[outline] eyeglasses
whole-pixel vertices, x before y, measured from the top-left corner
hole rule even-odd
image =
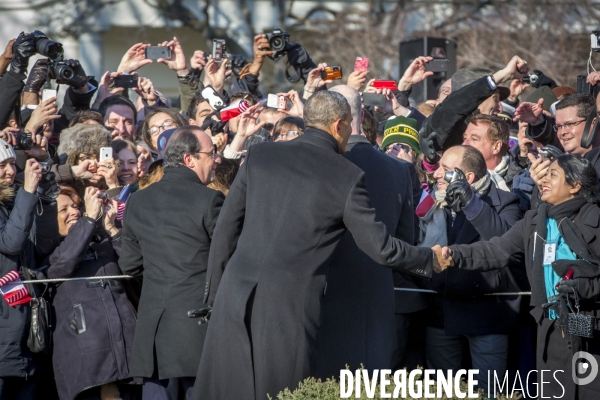
[[[162,131],[172,128],[179,125],[173,120],[165,120],[162,125],[153,126],[149,128],[148,133],[149,133],[153,136],[157,135]]]
[[[284,133],[274,136],[273,140],[274,142],[283,140],[284,139],[290,140],[298,136],[299,134],[297,130],[291,130],[286,133]]]
[[[570,130],[574,128],[576,126],[580,124],[585,121],[587,121],[584,119],[576,122],[572,122],[561,125],[555,125],[553,128],[555,132],[559,132],[561,129]]]
[[[198,151],[198,153],[202,154],[206,154],[211,156],[214,159],[216,157],[217,153],[217,146],[215,145],[213,145],[213,150],[210,152],[206,152]]]

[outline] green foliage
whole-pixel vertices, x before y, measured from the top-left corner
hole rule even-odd
[[[286,388],[286,389],[278,394],[276,400],[335,400],[340,399],[340,383],[333,377],[324,381],[310,377],[301,382],[298,387],[293,392]],[[379,383],[377,385],[373,399],[378,400],[382,400]],[[521,398],[520,394],[513,397],[508,397],[501,395],[497,400],[508,400]],[[391,378],[391,383],[387,389],[387,393],[393,393],[395,386]],[[468,390],[466,382],[461,382],[461,391],[466,394]],[[442,397],[435,397],[434,400],[451,400],[458,399],[458,397],[449,398],[444,396]],[[368,399],[363,386],[360,399]],[[415,398],[408,396],[405,400],[420,400],[425,398],[423,397]],[[429,392],[435,393],[437,389],[435,384]],[[488,399],[481,392],[478,399]],[[350,399],[356,399],[355,395],[353,392]]]

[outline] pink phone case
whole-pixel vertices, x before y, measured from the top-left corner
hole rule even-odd
[[[362,72],[368,70],[369,63],[369,59],[365,57],[356,57],[355,65],[354,67],[354,71]]]

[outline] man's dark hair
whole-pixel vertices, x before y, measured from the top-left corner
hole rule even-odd
[[[595,102],[594,98],[588,95],[580,94],[575,94],[567,97],[560,101],[556,105],[556,110],[564,109],[570,107],[577,107],[577,116],[583,118],[587,118],[590,114],[595,106]]]
[[[575,155],[567,154],[562,154],[556,158],[557,164],[563,169],[566,181],[571,187],[578,183],[582,186],[578,194],[582,196],[590,203],[600,203],[600,187],[598,183],[598,176],[592,164],[586,159]]]
[[[196,118],[196,114],[198,106],[203,102],[208,101],[202,96],[201,91],[202,90],[197,90],[199,91],[196,91],[192,100],[191,101],[187,111],[188,117],[195,120]]]
[[[509,146],[510,126],[502,118],[495,115],[477,114],[470,119],[469,123],[479,125],[480,122],[488,125],[487,137],[493,143],[497,141],[502,141],[502,146],[499,154],[503,156],[507,154]]]
[[[339,93],[331,91],[323,90],[315,93],[308,99],[304,107],[304,118],[306,127],[312,127],[321,128],[328,127],[338,119],[345,120],[351,112],[349,104],[344,96]]]
[[[475,176],[475,181],[478,181],[486,175],[487,171],[485,160],[481,152],[474,147],[466,145],[458,146],[464,149],[464,151],[461,164],[464,168],[463,172],[473,172]]]
[[[362,129],[364,134],[371,144],[376,145],[377,143],[376,138],[377,140],[377,120],[369,110],[365,108],[364,112],[364,116],[362,124]]]
[[[131,108],[133,115],[134,124],[138,123],[137,122],[137,111],[133,103],[128,99],[122,96],[116,95],[107,98],[102,101],[98,108],[98,110],[102,116],[103,120],[103,124],[107,117],[107,111],[109,107],[117,105],[124,105]]]
[[[165,149],[163,165],[165,168],[170,167],[174,167],[176,168],[184,164],[184,154],[191,154],[193,157],[198,158],[198,154],[201,150],[201,145],[194,131],[200,131],[200,128],[196,126],[186,126],[176,129],[169,141]]]
[[[92,120],[97,122],[101,125],[104,125],[103,115],[100,112],[91,110],[83,110],[78,112],[77,112],[69,122],[68,127],[71,127],[79,123],[84,123],[85,121]]]
[[[259,102],[258,101],[257,97],[252,94],[248,92],[237,92],[233,94],[232,94],[230,98],[230,104],[232,104],[237,101],[244,99],[250,106],[254,105]]]

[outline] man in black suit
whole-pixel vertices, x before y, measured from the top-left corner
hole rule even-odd
[[[220,161],[209,136],[197,127],[189,126],[177,129],[167,144],[164,157],[164,175],[161,181],[133,194],[129,199],[123,224],[121,257],[119,263],[124,273],[143,278],[143,282],[131,362],[131,376],[145,378],[143,393],[144,399],[160,400],[176,398],[183,399],[184,394],[190,398],[204,342],[207,325],[199,325],[198,320],[187,317],[187,311],[201,308],[211,239],[224,198],[222,193],[204,186],[214,179],[214,172]]]
[[[473,369],[479,369],[478,386],[486,389],[489,377],[494,372],[503,377],[506,370],[508,347],[508,334],[516,325],[520,305],[520,296],[486,296],[490,293],[520,291],[519,285],[526,282],[525,272],[522,265],[485,272],[459,270],[435,274],[428,287],[440,293],[428,295],[430,303],[426,313],[426,348],[428,368],[455,371],[463,367],[467,357],[463,357],[464,342],[468,342]],[[521,217],[518,198],[512,193],[500,190],[490,178],[483,155],[475,147],[461,145],[449,148],[443,155],[434,176],[437,182],[433,196],[437,200],[434,207],[421,220],[425,233],[422,246],[427,247],[437,244],[467,244],[500,236],[509,230]],[[445,174],[454,170],[458,167],[464,174],[449,184],[445,179]]]
[[[301,137],[285,143],[265,142],[252,146],[229,192],[219,218],[210,252],[205,301],[214,307],[197,376],[198,386],[203,389],[194,393],[194,399],[265,399],[268,393],[273,397],[286,387],[295,388],[302,379],[314,374],[322,297],[326,290],[327,270],[333,252],[347,230],[351,231],[358,247],[379,264],[412,272],[421,276],[431,277],[432,250],[424,248],[415,248],[389,235],[384,224],[377,221],[375,209],[370,208],[363,171],[342,156],[351,132],[352,115],[347,100],[337,92],[321,91],[309,98],[304,108],[306,131]]]
[[[327,288],[323,301],[317,368],[317,376],[323,378],[339,375],[339,371],[347,365],[352,369],[359,368],[362,363],[367,370],[392,368],[392,355],[396,347],[394,283],[391,269],[380,266],[358,248],[351,233],[346,231],[332,258],[328,273]],[[359,91],[344,85],[338,85],[331,89],[343,95],[350,105],[353,117],[352,130],[344,157],[364,171],[371,205],[376,211],[377,218],[385,224],[389,233],[411,245],[415,240],[415,231],[411,177],[408,164],[376,150],[360,132],[363,111]],[[404,301],[410,306],[418,302],[412,297],[418,297],[419,293],[409,294],[403,292]]]

